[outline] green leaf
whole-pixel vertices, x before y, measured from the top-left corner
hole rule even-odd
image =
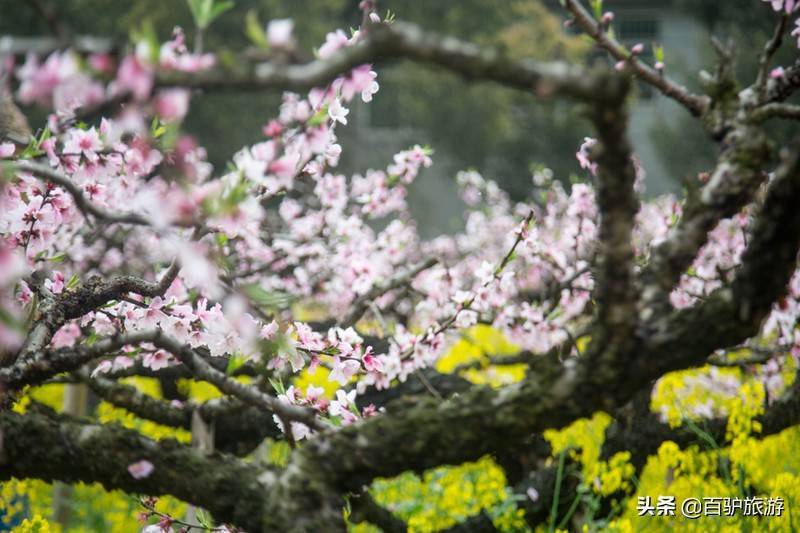
[[[278,394],[285,394],[285,388],[283,384],[281,379],[279,377],[277,380],[272,378],[268,378],[268,380],[270,384],[276,392]]]
[[[663,63],[665,58],[664,50],[663,45],[657,45],[653,44],[654,55],[655,57],[656,62],[660,62]]]
[[[63,262],[66,258],[66,253],[62,252],[62,253],[57,254],[47,259],[49,261],[55,263],[59,263]]]
[[[272,310],[287,309],[294,299],[291,294],[279,291],[267,291],[257,284],[250,284],[242,287],[243,291],[256,306]]]
[[[232,355],[229,360],[226,370],[226,375],[232,375],[240,368],[244,365],[246,361],[246,357],[242,355]]]
[[[210,6],[212,0],[187,0],[187,3],[195,23],[199,27],[203,28],[205,27],[203,23],[207,16]]]
[[[148,46],[149,59],[151,63],[158,64],[160,51],[160,42],[156,31],[151,20],[148,19],[143,22],[140,27],[131,31],[131,41],[135,43],[144,42]]]
[[[94,331],[93,330],[83,343],[87,346],[91,346],[95,343],[96,343],[98,339],[98,334]]]
[[[79,283],[80,280],[77,274],[73,274],[70,278],[66,284],[66,288],[68,289],[72,289],[76,287]]]
[[[206,29],[209,25],[221,15],[232,8],[236,4],[231,0],[186,0],[196,26],[202,30]]]
[[[212,7],[210,13],[208,23],[209,25],[220,16],[234,7],[235,3],[231,0],[227,0],[225,1],[215,2]]]
[[[359,411],[357,406],[352,402],[350,402],[348,406],[349,411],[353,413],[355,415],[360,418],[361,417],[361,413]]]
[[[199,508],[195,508],[195,516],[199,524],[203,527],[207,529],[213,529],[213,522],[209,513],[204,510]]]
[[[603,11],[603,0],[591,0],[591,6],[595,16],[599,21],[602,17]]]
[[[329,106],[325,105],[313,116],[308,120],[308,126],[315,127],[324,124],[328,119],[328,107]]]
[[[261,48],[268,49],[269,45],[267,37],[263,26],[259,20],[255,9],[252,9],[247,12],[245,19],[245,34],[253,44]]]

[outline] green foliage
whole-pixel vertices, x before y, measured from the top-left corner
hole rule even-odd
[[[603,12],[603,0],[590,0],[590,4],[595,17],[599,20],[602,16]]]
[[[264,49],[269,48],[268,40],[263,26],[258,17],[256,10],[252,9],[247,12],[245,19],[245,33],[252,43],[257,46]]]
[[[186,0],[192,14],[196,26],[201,29],[205,29],[209,27],[211,23],[224,13],[234,7],[234,2],[231,0]]]

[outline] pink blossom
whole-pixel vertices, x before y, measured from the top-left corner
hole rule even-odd
[[[770,72],[770,77],[773,79],[781,79],[785,77],[785,69],[781,66],[780,66],[773,68]]]
[[[114,65],[114,60],[111,54],[105,53],[97,53],[89,55],[88,60],[89,66],[96,71],[103,73],[109,73],[113,71]]]
[[[76,340],[80,337],[82,333],[78,324],[72,322],[60,328],[56,334],[53,337],[51,344],[53,348],[60,348],[74,345]]]
[[[123,59],[118,71],[116,81],[116,86],[119,92],[130,92],[136,100],[142,101],[149,96],[153,86],[154,80],[152,67],[145,64],[142,60],[135,56],[127,56]]]
[[[331,119],[335,122],[339,122],[346,126],[347,122],[346,116],[349,114],[349,110],[343,106],[338,98],[332,101],[329,106],[328,110],[328,114]]]
[[[495,267],[491,262],[487,261],[483,261],[479,267],[475,272],[475,276],[478,282],[482,285],[487,285],[494,280],[495,271]]]
[[[164,528],[160,523],[158,524],[153,524],[146,526],[142,529],[140,533],[174,533],[174,529],[171,527]]]
[[[154,465],[150,461],[146,460],[140,460],[140,461],[133,463],[128,466],[128,471],[133,478],[137,480],[146,478],[150,476],[154,470]]]
[[[457,315],[455,324],[457,328],[461,329],[465,329],[477,324],[478,316],[477,312],[470,310],[461,310]]]
[[[792,13],[800,4],[797,0],[762,0],[770,3],[773,9],[778,12],[783,11],[787,14]]]
[[[368,347],[363,356],[362,357],[362,362],[366,371],[369,372],[380,372],[383,366],[381,360],[372,353],[372,347]]]
[[[294,26],[294,22],[290,19],[277,19],[270,21],[267,27],[267,39],[270,45],[277,48],[290,48],[293,43],[292,34]]]
[[[94,368],[90,375],[91,378],[95,378],[99,374],[107,373],[111,370],[113,365],[110,360],[103,360]]]
[[[17,74],[20,80],[19,97],[23,103],[29,103],[36,102],[45,107],[54,104],[54,96],[57,91],[61,93],[60,98],[62,102],[66,100],[81,99],[87,96],[79,94],[83,91],[89,89],[93,92],[96,85],[91,83],[87,76],[80,71],[78,61],[72,52],[53,52],[42,65],[34,54],[29,54],[23,66],[19,68]]]
[[[352,377],[360,370],[361,366],[358,361],[356,361],[349,359],[343,361],[337,354],[334,359],[331,371],[328,378],[329,381],[336,381],[343,385],[347,384]]]
[[[375,80],[377,76],[376,72],[372,70],[371,65],[362,65],[353,69],[349,75],[341,79],[340,86],[342,94],[342,98],[346,101],[352,100],[355,95],[360,93],[364,102],[370,102],[373,95],[377,92],[379,88],[378,84]]]
[[[50,290],[54,294],[59,294],[64,291],[65,285],[65,276],[62,272],[58,271],[54,271],[52,280],[49,279],[45,280],[45,287]]]
[[[264,135],[268,137],[276,137],[280,136],[284,129],[283,125],[280,121],[276,120],[271,120],[268,124],[264,126],[263,131]]]
[[[576,155],[576,156],[582,169],[588,169],[592,174],[596,174],[597,170],[597,164],[591,161],[590,156],[590,149],[596,144],[597,140],[586,136]]]
[[[0,158],[9,158],[13,156],[15,152],[16,148],[14,144],[10,142],[2,142],[0,145]]]
[[[158,92],[155,99],[155,107],[158,114],[164,121],[168,122],[183,119],[188,112],[190,95],[189,91],[185,89],[166,89]]]
[[[114,358],[113,365],[113,369],[116,370],[126,369],[131,367],[134,365],[134,361],[129,357],[120,355]]]
[[[64,153],[72,155],[82,155],[90,161],[96,161],[98,157],[96,152],[102,150],[103,145],[97,132],[94,127],[88,130],[74,129],[70,131],[69,137],[64,146]]]
[[[267,340],[271,340],[279,330],[277,322],[274,320],[268,324],[263,326],[260,331],[259,336],[263,339]]]
[[[336,391],[336,399],[330,402],[329,413],[334,416],[342,416],[344,412],[350,411],[350,405],[354,405],[357,392],[355,390],[345,391],[341,389]]]
[[[341,29],[331,32],[326,35],[326,41],[319,49],[318,54],[321,59],[328,59],[339,49],[347,45],[349,41],[345,33]]]
[[[25,273],[26,269],[25,262],[21,250],[17,249],[13,244],[0,237],[0,286],[10,285]],[[30,288],[23,280],[22,285],[23,290],[30,294]]]
[[[308,384],[306,391],[306,398],[309,402],[313,403],[317,401],[317,400],[321,398],[324,392],[324,388],[320,387],[316,387],[312,384]]]
[[[170,365],[171,356],[165,350],[157,350],[153,352],[146,353],[143,358],[143,367],[156,371],[166,368]]]

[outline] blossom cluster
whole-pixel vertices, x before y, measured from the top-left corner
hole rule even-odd
[[[356,397],[370,387],[386,388],[435,363],[457,336],[478,323],[491,325],[521,349],[541,354],[564,344],[571,356],[579,356],[579,339],[592,316],[593,265],[599,222],[593,182],[597,168],[590,153],[595,140],[587,138],[576,156],[588,174],[568,188],[543,168],[532,176],[533,198],[516,203],[492,181],[471,170],[456,177],[466,207],[463,231],[426,240],[420,237],[407,205],[407,190],[432,162],[432,150],[418,145],[396,154],[386,167],[348,176],[336,171],[342,151],[335,129],[346,125],[353,101],[370,102],[379,88],[373,68],[365,64],[306,94],[284,93],[277,117],[265,121],[262,140],[237,152],[227,170],[218,173],[207,161],[205,150],[178,130],[190,103],[185,89],[158,89],[156,83],[159,70],[197,71],[214,65],[214,55],[189,53],[178,28],[161,47],[139,42],[134,52],[119,59],[94,56],[82,63],[72,51],[53,53],[43,61],[31,56],[17,70],[18,98],[54,109],[47,126],[28,147],[2,148],[3,158],[34,159],[69,180],[75,191],[28,170],[18,170],[0,192],[0,340],[5,351],[21,347],[24,321],[39,296],[56,297],[97,275],[107,279],[119,273],[156,281],[178,263],[180,272],[162,295],[146,298],[131,292],[64,324],[50,340],[50,350],[80,345],[86,340],[157,329],[206,357],[239,360],[273,376],[280,402],[311,408],[324,421],[345,425],[376,414],[375,407],[356,408]],[[743,250],[752,215],[745,211],[720,223],[670,299],[676,308],[689,306],[729,281]],[[632,237],[639,265],[669,234],[683,207],[673,196],[643,202]],[[153,373],[180,363],[172,353],[147,342],[125,347],[93,365],[93,376],[126,370],[138,363]],[[793,325],[800,312],[800,278],[795,275],[789,296],[776,306],[761,335],[798,349]],[[134,103],[95,126],[71,120],[78,109],[96,104],[129,93]],[[339,387],[330,401],[317,389],[281,385],[302,372],[313,372],[322,365]],[[317,53],[323,60],[358,42],[362,34],[329,33]],[[268,29],[275,45],[290,46],[292,25],[282,20]],[[83,201],[106,213],[137,215],[136,222],[111,220],[87,211]],[[308,437],[312,429],[300,421],[290,421],[293,439]],[[639,185],[645,174],[634,157]],[[44,274],[43,284],[33,282],[33,271]]]

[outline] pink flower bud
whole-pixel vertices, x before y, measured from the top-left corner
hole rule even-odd
[[[0,143],[0,158],[8,158],[12,156],[15,152],[16,147],[13,143],[7,142],[3,142],[5,143]]]
[[[152,473],[154,469],[154,465],[150,461],[144,460],[140,460],[140,461],[133,463],[128,466],[128,470],[132,477],[136,479],[143,479],[148,477]]]
[[[264,126],[262,130],[265,136],[270,137],[278,137],[282,133],[283,129],[283,125],[277,120],[271,120],[268,124]]]
[[[783,67],[779,66],[771,70],[770,75],[771,79],[781,79],[785,77],[785,70]]]
[[[99,72],[106,73],[112,72],[114,67],[114,59],[110,54],[106,53],[91,54],[88,59],[88,62],[91,68]]]
[[[661,72],[663,71],[665,67],[664,63],[659,61],[660,62],[656,62],[654,66],[657,71]]]
[[[641,43],[637,43],[632,47],[631,52],[633,55],[637,55],[641,54],[644,50],[644,45]]]
[[[376,12],[372,12],[369,16],[371,22],[376,23],[376,24],[381,22],[381,18],[380,17]]]
[[[609,11],[604,13],[601,20],[603,24],[609,24],[614,21],[614,13]]]
[[[570,18],[571,19],[568,19],[563,22],[563,26],[565,29],[569,28],[573,26],[575,22],[575,20]]]
[[[621,60],[616,63],[614,68],[618,71],[623,71],[626,67],[626,62],[625,60]]]

